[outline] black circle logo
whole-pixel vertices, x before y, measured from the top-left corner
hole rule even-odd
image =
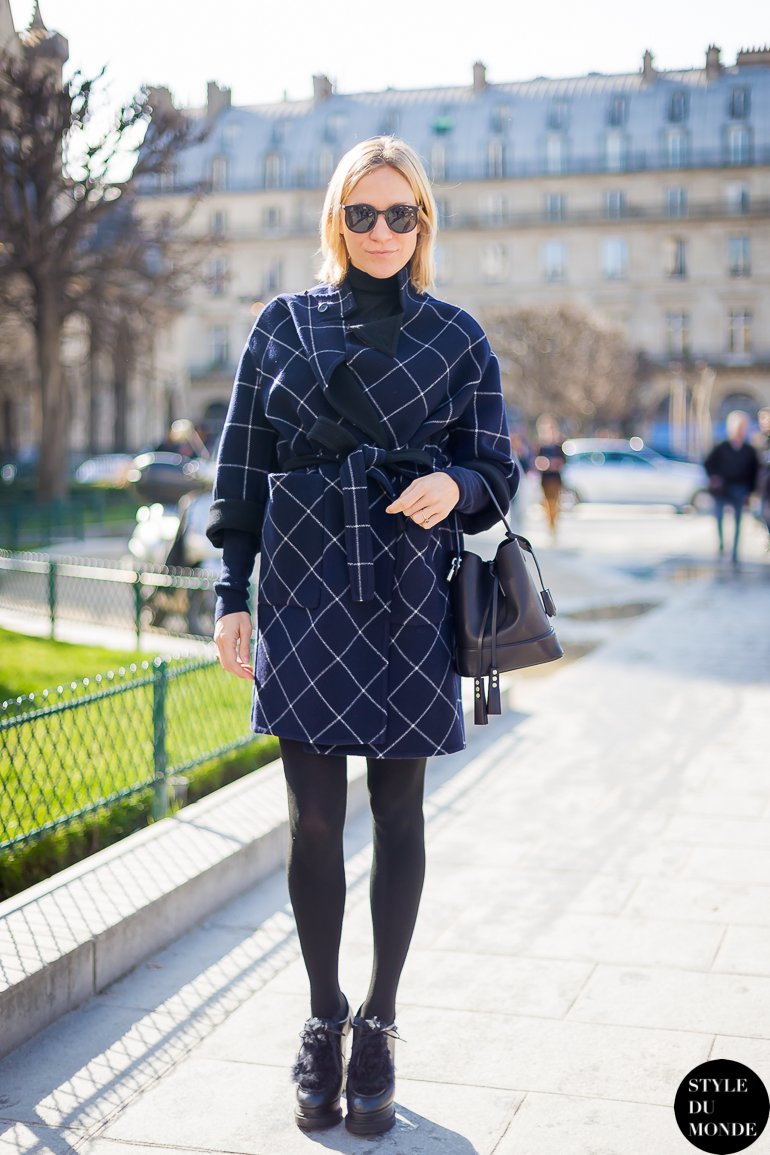
[[[684,1136],[698,1149],[716,1155],[729,1155],[749,1147],[763,1132],[770,1114],[770,1102],[764,1083],[754,1071],[739,1062],[723,1059],[705,1062],[692,1070],[681,1082],[675,1096],[674,1109],[677,1123]]]

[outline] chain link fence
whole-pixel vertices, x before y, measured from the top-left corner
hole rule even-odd
[[[158,659],[3,703],[0,707],[0,852],[14,848],[112,803],[152,787],[154,794],[153,815],[160,818],[167,812],[175,778],[194,767],[253,742],[256,736],[247,728],[251,683],[225,675],[215,658],[194,659]]]
[[[155,629],[174,634],[212,637],[215,604],[214,575],[205,571],[176,567],[148,567],[140,570],[79,558],[53,558],[48,555],[32,553],[17,554],[0,549],[0,607],[47,616],[53,638],[57,620],[80,621],[133,630],[138,641],[143,630]]]

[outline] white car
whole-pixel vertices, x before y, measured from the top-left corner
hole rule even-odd
[[[605,439],[574,439],[566,441],[562,447],[566,462],[562,475],[565,501],[670,505],[679,513],[689,508],[705,508],[708,503],[708,478],[702,465],[669,459],[645,447],[640,437],[629,441]]]

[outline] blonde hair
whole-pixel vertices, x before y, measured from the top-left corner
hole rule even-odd
[[[388,166],[402,175],[409,184],[419,209],[419,230],[415,251],[409,263],[409,278],[416,291],[423,292],[432,286],[435,276],[434,246],[437,229],[437,208],[425,169],[416,152],[403,141],[391,136],[379,136],[358,143],[343,156],[330,180],[325,197],[320,224],[322,262],[320,278],[331,284],[339,284],[346,277],[350,261],[342,233],[342,208],[354,187],[362,177],[382,166]]]

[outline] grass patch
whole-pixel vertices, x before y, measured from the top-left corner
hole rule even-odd
[[[38,837],[41,828],[87,810],[132,803],[153,781],[158,769],[169,774],[191,770],[239,750],[252,751],[255,741],[248,728],[251,683],[229,676],[212,659],[164,659],[160,664],[134,651],[119,653],[0,631],[0,644],[3,648],[2,696],[12,700],[1,716],[5,724],[0,733],[0,842],[26,835]],[[98,669],[114,672],[92,675]],[[18,703],[13,699],[33,693]]]
[[[0,648],[2,652],[2,668],[0,672],[0,702],[62,685],[67,685],[88,675],[138,663],[155,655],[135,650],[119,651],[93,646],[84,646],[42,638],[33,637],[0,628]]]
[[[145,789],[136,794],[74,821],[58,830],[49,832],[13,850],[0,853],[0,901],[16,894],[146,826],[152,821],[153,790]],[[253,771],[278,756],[278,740],[271,737],[255,738],[249,747],[234,754],[213,760],[189,772],[188,804]]]

